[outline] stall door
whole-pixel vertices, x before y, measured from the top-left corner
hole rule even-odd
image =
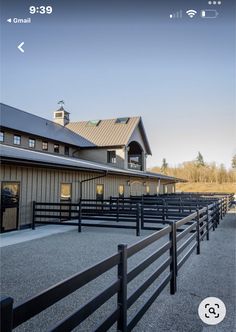
[[[100,184],[96,186],[96,198],[97,200],[101,200],[101,202],[104,198],[104,185],[102,184]]]
[[[63,210],[68,210],[68,212],[66,211],[60,213],[60,217],[61,221],[70,220],[71,218],[71,206],[69,205],[71,202],[72,184],[70,183],[61,183],[60,200],[61,203],[68,203],[68,205],[62,205],[61,208]]]
[[[15,230],[18,228],[19,208],[19,202],[20,184],[16,182],[2,182],[1,191],[1,219],[0,224],[1,222],[1,232],[5,232]]]

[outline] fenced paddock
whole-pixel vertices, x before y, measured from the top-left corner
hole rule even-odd
[[[97,227],[134,229],[138,237],[142,229],[151,230],[157,230],[162,228],[165,223],[173,220],[177,221],[202,208],[208,206],[209,212],[213,217],[212,219],[213,227],[217,227],[219,216],[222,218],[233,201],[233,194],[226,195],[208,196],[179,194],[175,195],[171,195],[151,196],[146,196],[122,198],[112,197],[108,200],[82,200],[78,203],[63,202],[61,203],[33,202],[33,206],[32,229],[35,229],[37,224],[78,225],[78,231],[81,232],[83,226],[90,227]]]
[[[78,231],[82,232],[82,226],[91,227],[122,228],[127,229],[132,229],[136,230],[136,236],[140,235],[140,218],[139,213],[140,209],[138,203],[132,203],[125,205],[110,203],[110,201],[82,200],[78,204],[66,203],[43,203],[33,202],[33,217],[32,228],[35,229],[35,224],[46,224],[69,225],[78,226]]]
[[[201,241],[205,239],[209,241],[209,234],[211,229],[215,229],[221,219],[227,211],[228,207],[224,202],[225,198],[213,202],[178,220],[164,220],[164,224],[162,228],[149,236],[130,246],[123,245],[119,245],[117,252],[106,259],[81,272],[76,274],[49,288],[37,295],[13,307],[13,299],[6,297],[1,300],[2,320],[2,331],[10,331],[23,323],[91,282],[108,271],[115,268],[117,271],[115,280],[97,295],[93,297],[85,304],[50,328],[49,331],[70,331],[87,319],[95,311],[108,301],[112,297],[116,296],[117,299],[115,308],[106,318],[96,322],[97,324],[95,331],[105,331],[117,323],[117,329],[121,331],[131,331],[136,325],[151,305],[169,283],[170,289],[170,294],[175,294],[177,287],[177,283],[179,271],[187,261],[192,252],[196,250],[197,255],[201,253]],[[130,295],[127,290],[130,283],[159,259],[163,257],[163,259],[155,270],[146,274],[146,278],[141,283]],[[128,264],[131,258],[146,249],[153,243],[157,249],[153,250],[149,255],[140,261],[130,270],[128,270]],[[158,279],[158,284],[146,301],[134,313],[130,310],[137,302],[140,297]],[[78,210],[72,211],[71,213],[78,213]],[[50,211],[51,214],[56,211]]]

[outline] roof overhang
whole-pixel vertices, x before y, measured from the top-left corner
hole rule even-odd
[[[1,144],[0,151],[1,162],[5,164],[15,164],[25,166],[34,166],[51,168],[58,169],[68,169],[87,172],[93,172],[102,174],[106,173],[106,174],[139,178],[150,179],[156,179],[165,180],[169,183],[174,183],[179,182],[184,180],[179,179],[171,177],[156,173],[120,169],[103,164],[88,161],[76,158],[68,157],[35,151],[30,150]]]

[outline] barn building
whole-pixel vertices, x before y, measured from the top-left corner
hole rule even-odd
[[[105,120],[94,120],[79,122],[70,122],[69,113],[62,107],[54,113],[54,122],[1,103],[1,108],[0,118],[1,122],[0,142],[1,156],[1,232],[25,228],[30,225],[32,216],[32,201],[57,203],[63,201],[78,202],[80,198],[101,199],[106,199],[113,195],[123,197],[134,195],[168,193],[175,191],[175,184],[179,179],[159,174],[148,172],[146,168],[147,157],[151,154],[151,150],[141,117],[130,117]]]

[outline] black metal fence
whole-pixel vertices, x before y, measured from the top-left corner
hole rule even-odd
[[[115,267],[117,268],[117,275],[116,280],[101,292],[68,316],[49,329],[51,331],[70,331],[77,327],[106,302],[114,296],[118,297],[115,310],[106,317],[105,321],[97,321],[97,326],[94,331],[106,331],[116,323],[118,331],[131,331],[167,285],[170,284],[170,294],[175,294],[177,287],[178,272],[195,249],[197,254],[200,254],[201,248],[201,241],[205,238],[209,240],[210,229],[214,229],[227,211],[228,207],[224,205],[224,199],[220,199],[176,221],[166,221],[162,229],[157,231],[133,245],[129,246],[123,244],[119,245],[117,253],[91,267],[55,285],[35,296],[15,306],[13,298],[7,297],[1,298],[1,332],[8,332],[35,316],[77,290],[88,284],[93,280]],[[127,294],[127,289],[130,282],[160,258],[161,257],[165,258],[153,272],[149,274],[139,287],[129,296]],[[161,279],[149,298],[131,318],[129,308],[136,303],[140,296],[161,276]],[[135,266],[132,270],[128,271],[127,266],[130,257],[140,252],[149,246],[154,243],[157,249]],[[76,209],[72,209],[71,214],[80,212]],[[164,244],[160,246],[160,239],[165,240]]]

